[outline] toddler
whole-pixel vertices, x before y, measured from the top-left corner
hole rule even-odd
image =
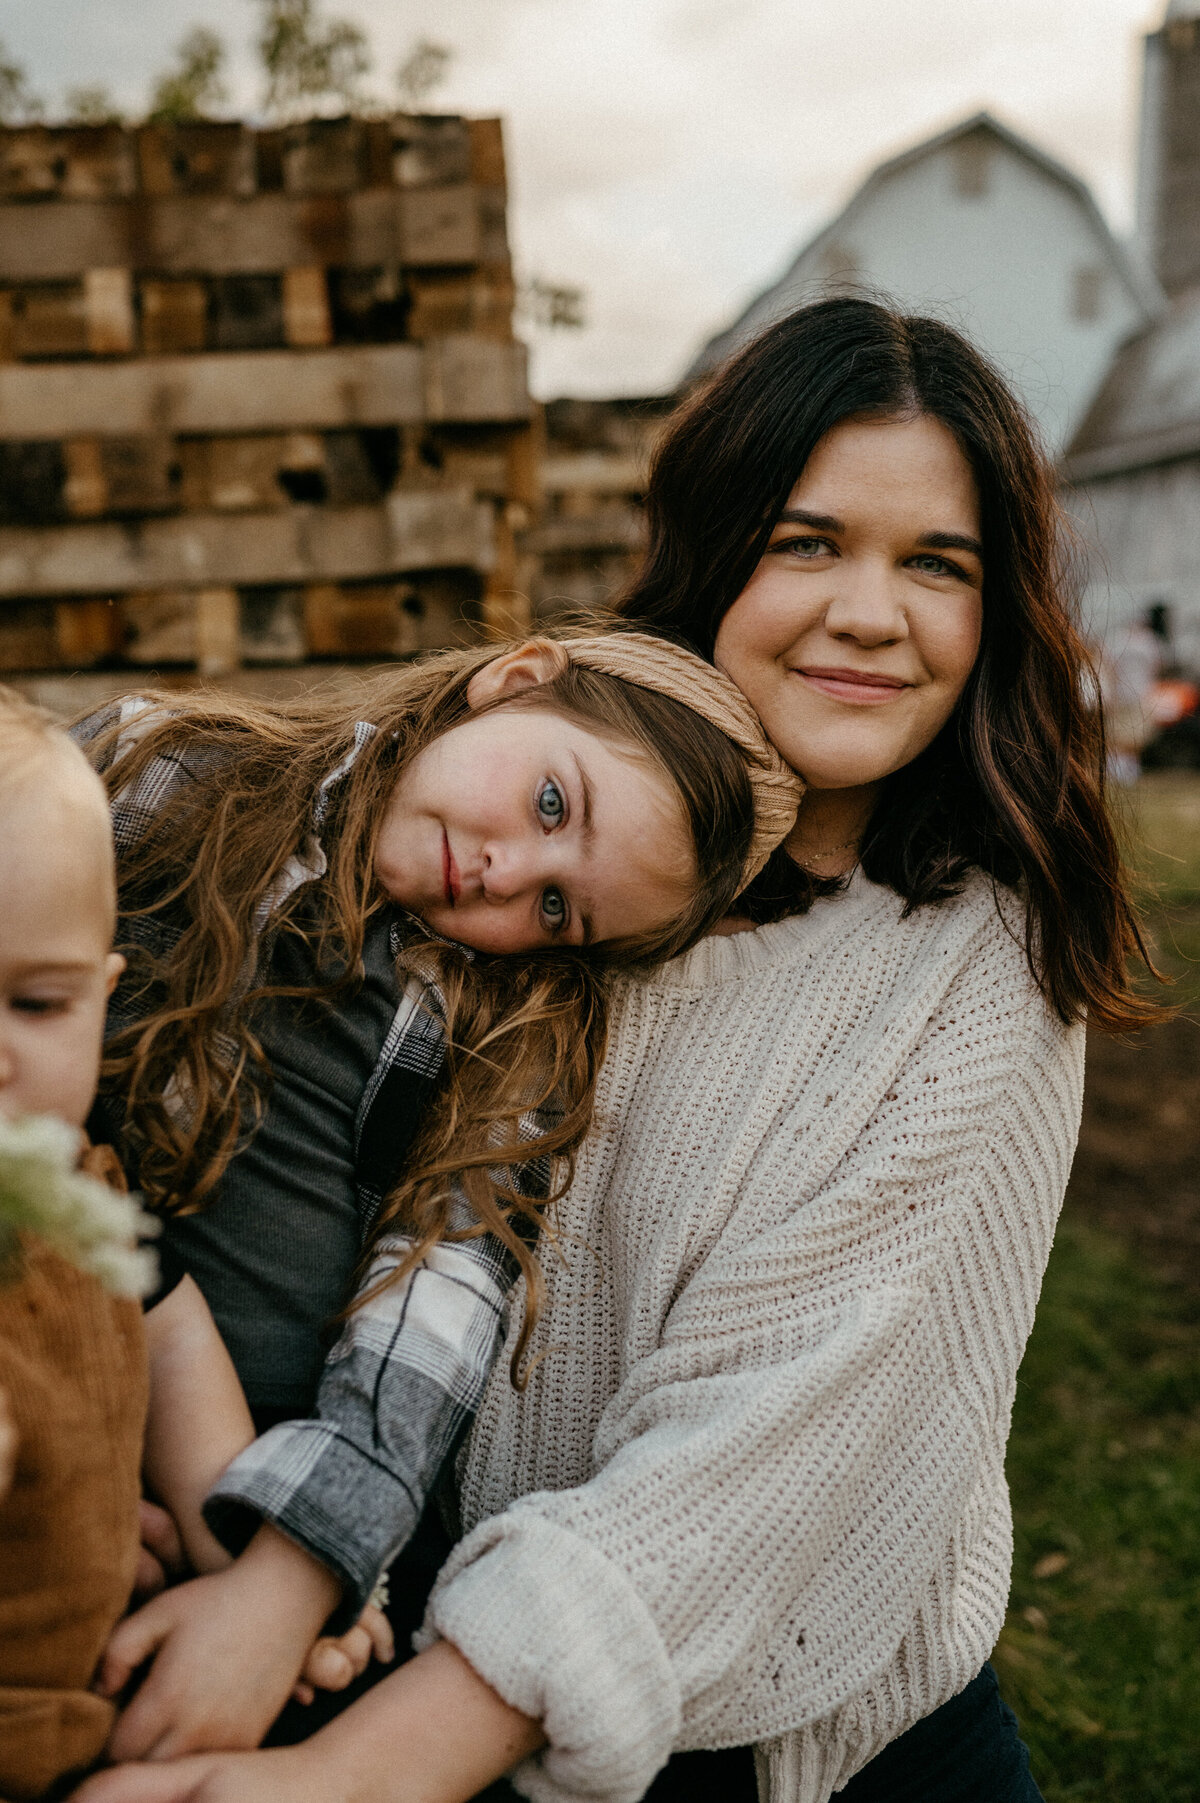
[[[44,1243],[25,1234],[11,1268],[0,1272],[0,1369],[6,1459],[0,1491],[0,1797],[40,1798],[66,1774],[85,1768],[101,1754],[113,1723],[114,1705],[89,1689],[98,1659],[131,1591],[138,1546],[139,1473],[148,1400],[147,1481],[170,1509],[192,1564],[202,1572],[229,1564],[200,1515],[204,1494],[232,1457],[254,1437],[251,1420],[232,1364],[197,1285],[183,1275],[143,1318],[138,1303],[119,1299]],[[0,1118],[52,1117],[81,1133],[96,1091],[107,1000],[125,963],[112,949],[116,903],[113,839],[105,789],[80,749],[42,713],[0,687]],[[98,1148],[83,1154],[85,1165],[104,1175]]]

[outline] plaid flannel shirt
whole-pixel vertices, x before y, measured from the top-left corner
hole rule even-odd
[[[331,1569],[346,1588],[329,1628],[336,1633],[351,1625],[416,1525],[439,1471],[476,1411],[504,1336],[506,1298],[518,1273],[517,1261],[493,1235],[438,1244],[402,1281],[393,1283],[353,1311],[325,1363],[313,1417],[274,1426],[232,1463],[205,1502],[205,1519],[230,1552],[241,1551],[263,1520],[271,1523]],[[364,1239],[402,1167],[421,1113],[430,1101],[445,1051],[437,990],[414,977],[408,982],[359,1107],[356,1125],[356,1187]],[[136,844],[176,792],[199,774],[183,750],[156,758],[112,803],[117,852]],[[312,834],[259,907],[260,930],[296,888],[325,874],[319,834],[331,792],[376,729],[359,722],[348,758],[325,778],[314,801]],[[84,747],[119,720],[122,746],[134,740],[151,704],[133,699],[101,709],[73,730]],[[362,1292],[369,1295],[404,1259],[410,1242],[397,1234],[380,1236]],[[128,924],[154,958],[167,959],[181,929],[168,921],[144,917]],[[109,1033],[136,1022],[140,1008],[118,990],[110,1012]],[[527,1194],[545,1194],[550,1172],[533,1160],[518,1175]],[[450,1226],[469,1230],[475,1217],[462,1199]],[[532,1139],[539,1124],[529,1116],[520,1127]],[[394,944],[398,951],[402,925],[397,917]]]

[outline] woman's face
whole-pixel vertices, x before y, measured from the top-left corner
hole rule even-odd
[[[790,496],[756,572],[720,623],[714,660],[745,692],[779,751],[814,790],[868,788],[908,763],[932,742],[953,711],[974,664],[980,644],[983,573],[979,500],[972,471],[951,432],[939,421],[924,415],[896,420],[847,419],[820,440]]]
[[[655,767],[547,708],[500,707],[471,718],[433,741],[403,769],[385,812],[376,848],[375,872],[385,893],[443,936],[482,951],[507,954],[565,944],[574,946],[660,930],[682,915],[692,896],[696,867],[680,803],[671,784]]]

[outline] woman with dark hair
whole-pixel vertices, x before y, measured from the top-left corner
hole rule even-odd
[[[510,1770],[491,1793],[551,1803],[753,1797],[793,1803],[1029,1803],[1039,1795],[986,1661],[1005,1615],[1012,1536],[1003,1464],[1013,1392],[1079,1128],[1084,1018],[1116,1031],[1146,1018],[1125,968],[1141,944],[1104,805],[1100,733],[1085,704],[1085,657],[1071,614],[1050,471],[1006,384],[960,336],[940,324],[847,298],[801,310],[763,333],[690,400],[668,428],[650,477],[650,551],[621,611],[709,655],[749,696],[778,751],[808,785],[794,831],[718,934],[654,973],[617,983],[595,1125],[558,1214],[524,1391],[493,1378],[457,1468],[463,1538],[433,1588],[420,1655],[302,1746],[109,1775],[84,1788],[87,1798],[210,1803],[461,1803]]]

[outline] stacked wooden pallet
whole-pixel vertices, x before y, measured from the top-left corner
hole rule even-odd
[[[609,400],[559,399],[544,408],[544,453],[541,464],[542,504],[534,524],[521,538],[522,549],[531,563],[529,583],[537,616],[551,620],[558,613],[607,605],[629,581],[644,550],[645,524],[642,502],[654,440],[674,402],[671,396]]]
[[[236,123],[0,129],[0,671],[177,666],[216,675],[240,666],[396,656],[471,633],[484,622],[519,615],[514,538],[539,496],[524,347],[515,342],[500,121],[396,115],[385,119],[319,119],[268,131]]]

